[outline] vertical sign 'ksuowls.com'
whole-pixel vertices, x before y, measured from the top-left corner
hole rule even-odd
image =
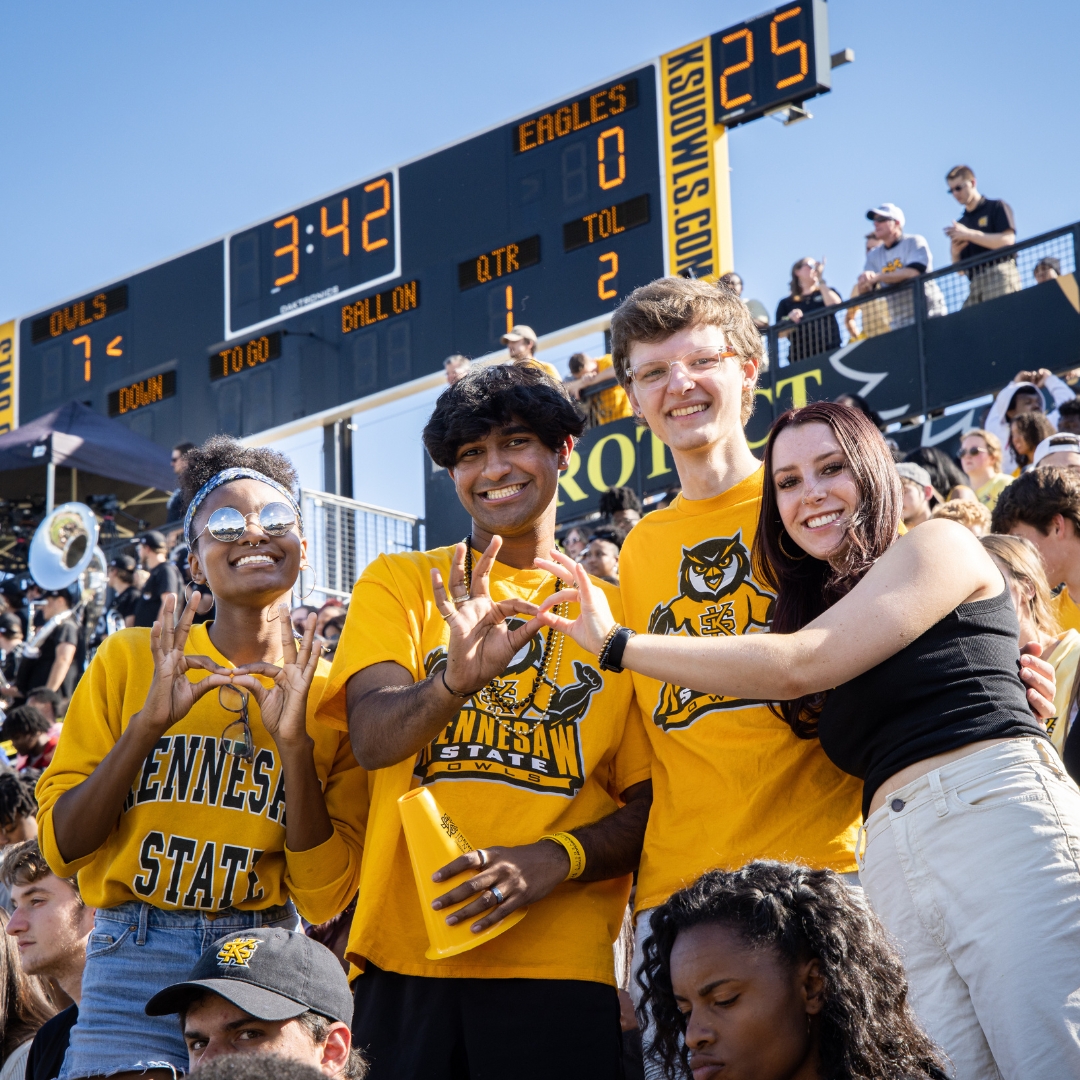
[[[17,375],[16,352],[16,324],[13,320],[0,325],[0,435],[9,432],[17,426]]]
[[[667,211],[667,273],[714,280],[733,267],[733,256],[727,146],[724,127],[713,124],[714,102],[710,39],[706,38],[660,58],[661,114]]]

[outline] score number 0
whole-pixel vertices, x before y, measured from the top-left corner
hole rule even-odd
[[[273,282],[277,288],[296,280],[299,274],[299,237],[300,223],[295,213],[273,222],[273,229],[290,229],[290,241],[274,251],[274,258],[291,256],[291,270]],[[363,190],[367,193],[382,189],[382,206],[366,214],[361,223],[361,243],[364,251],[371,252],[389,244],[388,238],[371,239],[369,229],[373,221],[388,214],[391,200],[389,181],[383,178],[366,185]],[[325,205],[320,207],[320,234],[325,238],[342,235],[342,256],[350,256],[349,197],[343,197],[341,201],[341,222],[331,227],[328,223],[328,209]]]
[[[806,43],[799,38],[781,45],[779,41],[778,27],[780,23],[801,14],[802,6],[797,6],[777,14],[770,22],[770,42],[772,54],[779,57],[798,50],[800,73],[779,80],[776,84],[776,89],[781,90],[802,81],[808,73],[808,49]],[[745,59],[724,69],[720,79],[721,104],[726,109],[736,108],[752,100],[753,94],[749,92],[734,98],[728,97],[728,78],[751,67],[754,61],[753,37],[749,28],[745,27],[721,39],[724,45],[728,45],[742,38],[745,43]]]

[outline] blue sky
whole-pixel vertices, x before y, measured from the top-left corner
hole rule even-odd
[[[400,160],[446,143],[758,12],[754,0],[668,4],[628,0],[615,7],[547,0],[543,3],[286,3],[188,0],[184,3],[6,3],[0,21],[5,56],[0,68],[0,319],[24,313],[171,255]],[[805,253],[827,258],[827,276],[846,296],[860,268],[864,208],[886,199],[904,207],[911,230],[927,235],[939,266],[949,253],[941,231],[955,213],[942,181],[946,168],[962,160],[976,168],[983,192],[1012,202],[1022,238],[1080,217],[1075,80],[1080,4],[1039,0],[1022,5],[994,0],[834,0],[829,5],[832,48],[852,47],[857,62],[834,72],[834,91],[810,104],[815,120],[787,128],[768,118],[735,130],[731,137],[735,255],[749,292],[772,306],[784,294],[789,266]]]
[[[29,2],[12,0],[0,11],[0,245],[0,320],[37,309],[466,135],[764,10],[753,0],[664,4],[643,0],[593,6],[567,0],[385,4],[315,0],[304,3],[187,0],[184,4]],[[751,295],[773,308],[785,291],[791,263],[808,253],[827,260],[827,279],[846,296],[861,268],[865,208],[888,199],[906,210],[909,230],[927,236],[939,267],[949,256],[942,230],[959,210],[945,191],[944,172],[959,161],[974,166],[983,192],[1013,204],[1021,239],[1080,218],[1080,141],[1077,137],[1075,72],[1080,35],[1080,3],[1038,0],[1022,5],[995,0],[834,0],[829,4],[831,49],[854,48],[857,62],[834,72],[833,93],[810,102],[814,120],[787,128],[767,118],[732,131],[731,154],[735,260]]]

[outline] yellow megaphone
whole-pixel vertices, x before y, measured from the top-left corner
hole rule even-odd
[[[398,803],[430,946],[425,954],[428,959],[439,959],[462,953],[501,934],[515,925],[527,914],[527,907],[519,908],[495,925],[480,933],[471,932],[472,919],[452,925],[446,923],[447,916],[470,902],[466,901],[454,908],[433,909],[430,902],[474,876],[477,871],[466,871],[450,879],[436,883],[432,879],[433,873],[460,856],[474,849],[457,826],[438,804],[429,789],[422,787],[410,791],[399,798]]]

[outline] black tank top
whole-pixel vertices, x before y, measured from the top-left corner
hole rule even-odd
[[[960,605],[900,652],[848,682],[828,692],[818,726],[820,742],[830,760],[842,770],[864,780],[863,811],[865,817],[876,788],[899,770],[932,756],[987,739],[1046,735],[1027,704],[1025,687],[1019,677],[1018,621],[1007,589],[997,596]]]

